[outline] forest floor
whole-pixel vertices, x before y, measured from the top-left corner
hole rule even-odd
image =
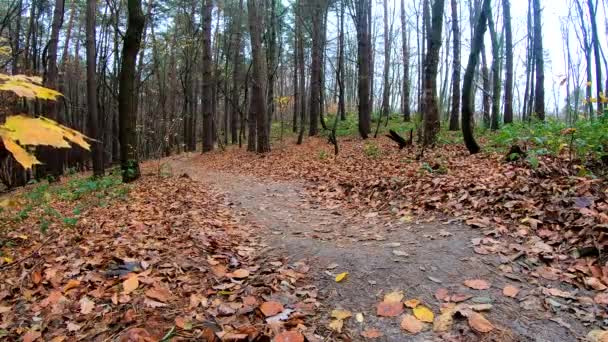
[[[11,339],[100,340],[144,341],[180,339],[269,341],[377,340],[382,341],[575,341],[587,337],[592,341],[602,341],[606,317],[608,272],[602,262],[608,209],[605,181],[572,174],[561,160],[543,159],[536,170],[521,164],[505,163],[500,155],[489,154],[470,156],[459,146],[445,146],[428,152],[418,161],[414,149],[399,151],[385,138],[369,142],[342,138],[340,156],[333,157],[333,147],[321,139],[309,139],[303,146],[285,144],[264,157],[233,148],[204,155],[186,154],[144,164],[144,177],[121,195],[123,185],[107,186],[103,194],[117,197],[108,202],[80,207],[77,216],[73,204],[58,191],[46,189],[39,196],[66,221],[69,212],[79,218],[69,230],[54,217],[44,234],[37,232],[48,207],[37,207],[3,231],[2,273],[5,280],[0,285],[0,332]],[[97,191],[86,203],[104,198]]]

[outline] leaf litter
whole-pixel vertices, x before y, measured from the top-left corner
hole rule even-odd
[[[23,256],[30,256],[15,264],[4,262],[2,266],[3,281],[0,285],[0,333],[12,340],[103,340],[118,337],[122,340],[160,340],[169,336],[207,341],[215,341],[238,338],[250,339],[273,338],[278,341],[304,341],[303,332],[314,339],[316,329],[307,323],[319,306],[316,289],[306,282],[308,268],[304,263],[295,264],[279,263],[255,252],[264,248],[260,239],[251,233],[252,229],[239,223],[223,204],[221,195],[188,178],[145,176],[131,187],[126,199],[115,201],[106,206],[87,208],[74,228],[67,229],[53,223],[47,234],[39,233],[34,214],[18,224],[3,224],[0,241],[14,240],[20,243],[3,246],[2,253],[13,262]],[[70,203],[56,200],[51,206],[62,214],[73,210]],[[271,324],[264,319],[277,315]]]

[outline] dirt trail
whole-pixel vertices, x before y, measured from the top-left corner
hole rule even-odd
[[[586,329],[575,319],[565,312],[552,313],[535,292],[538,286],[505,278],[499,272],[500,261],[497,256],[475,254],[470,239],[481,237],[481,232],[458,223],[437,221],[429,223],[400,221],[371,212],[354,212],[340,208],[328,208],[310,198],[301,183],[265,180],[245,175],[227,174],[205,169],[196,160],[180,157],[172,162],[173,173],[186,173],[195,180],[207,183],[226,194],[226,198],[236,213],[249,222],[260,226],[268,232],[267,243],[272,248],[270,253],[285,256],[292,261],[305,260],[313,267],[309,273],[319,289],[324,307],[319,319],[319,326],[326,327],[330,310],[341,307],[356,313],[362,312],[366,320],[361,325],[351,318],[344,327],[355,341],[365,340],[359,333],[369,328],[376,328],[384,333],[382,341],[439,341],[450,339],[457,341],[477,341],[481,336],[470,333],[468,329],[458,329],[458,324],[467,324],[462,320],[457,320],[450,336],[438,336],[429,331],[413,336],[402,331],[399,326],[400,318],[380,318],[376,316],[376,304],[381,301],[384,294],[394,290],[403,290],[407,299],[418,298],[438,314],[441,303],[433,296],[438,289],[445,288],[452,294],[472,295],[471,303],[491,303],[493,308],[484,315],[499,328],[482,340],[505,341],[575,341],[586,333]],[[489,290],[477,291],[464,287],[463,280],[477,278],[486,280],[492,284]],[[517,299],[507,298],[501,292],[506,283],[522,288]],[[348,280],[339,284],[334,281],[335,273],[349,272]],[[329,336],[331,331],[324,331],[322,335]]]

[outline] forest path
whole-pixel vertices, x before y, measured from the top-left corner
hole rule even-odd
[[[265,241],[271,248],[269,253],[286,258],[291,262],[303,260],[312,267],[308,274],[319,290],[323,309],[317,320],[320,327],[327,327],[330,310],[340,308],[365,315],[364,323],[358,323],[353,317],[346,321],[344,328],[355,341],[366,340],[360,335],[363,331],[374,328],[384,332],[381,341],[478,341],[575,341],[586,333],[586,329],[577,321],[563,311],[552,313],[534,291],[539,286],[501,276],[498,267],[502,264],[497,256],[475,254],[470,240],[483,237],[481,231],[453,222],[405,222],[373,212],[355,212],[341,208],[328,208],[308,196],[302,183],[270,180],[252,176],[233,174],[206,169],[198,158],[191,156],[178,156],[170,161],[174,175],[186,173],[195,180],[206,183],[224,193],[236,216],[267,231]],[[451,295],[458,294],[473,296],[466,303],[492,304],[492,308],[483,314],[497,327],[491,334],[477,335],[466,328],[466,320],[455,320],[455,326],[449,334],[438,335],[428,331],[412,336],[400,329],[400,317],[384,318],[376,316],[376,307],[386,293],[396,290],[404,291],[405,299],[418,299],[438,315],[441,302],[435,298],[436,290],[446,288]],[[482,279],[492,284],[488,290],[474,290],[462,285],[466,279]],[[502,290],[508,283],[521,289],[516,299],[504,296]],[[349,272],[347,280],[337,283],[334,276],[343,272]],[[328,336],[331,332],[325,329],[320,335]]]

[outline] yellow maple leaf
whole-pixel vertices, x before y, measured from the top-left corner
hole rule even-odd
[[[331,313],[331,317],[340,320],[344,320],[352,316],[352,314],[350,311],[341,309],[333,309]]]
[[[24,97],[32,99],[37,98],[47,100],[55,100],[63,94],[55,90],[39,85],[42,81],[40,77],[34,77],[23,75],[12,75],[0,74],[0,90],[9,91],[13,92],[18,96]]]
[[[346,279],[349,273],[348,272],[345,272],[338,274],[335,279],[336,282],[341,282]]]
[[[20,164],[26,169],[31,169],[32,166],[36,164],[42,164],[36,158],[36,157],[28,152],[22,147],[9,138],[3,136],[2,139],[5,148],[12,154],[16,161]]]
[[[434,315],[432,311],[426,307],[421,305],[417,305],[413,310],[414,316],[419,320],[425,322],[432,323],[434,319]]]

